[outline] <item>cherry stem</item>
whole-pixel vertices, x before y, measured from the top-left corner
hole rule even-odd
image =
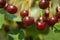
[[[49,17],[52,17],[53,15],[51,10],[51,6],[52,4],[50,0],[49,8],[50,12]]]
[[[58,0],[59,5],[60,7],[60,0]]]
[[[16,5],[16,0],[14,0],[13,4]]]
[[[40,21],[43,21],[43,10],[41,8],[41,14],[42,20]]]

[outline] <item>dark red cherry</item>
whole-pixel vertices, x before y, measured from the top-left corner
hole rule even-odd
[[[56,12],[60,12],[60,6],[57,6],[56,8]]]
[[[13,5],[9,4],[5,4],[7,5],[6,8],[5,8],[8,13],[13,14],[17,12],[17,7]]]
[[[60,6],[58,6],[56,7],[56,11],[55,15],[59,17],[57,18],[60,18]]]
[[[49,1],[45,0],[40,0],[39,5],[40,8],[42,9],[46,9],[49,5]]]
[[[42,21],[43,19],[44,18],[41,17],[37,18],[37,21]]]
[[[10,3],[6,3],[4,7],[5,10],[8,10],[6,9],[9,4]]]
[[[54,24],[58,22],[58,19],[55,15],[54,17],[48,18],[47,17],[46,21],[48,24],[53,26]]]
[[[20,15],[22,18],[29,15],[29,12],[26,10],[22,10],[20,13]]]
[[[49,10],[46,10],[44,14],[45,17],[49,17],[49,12],[50,14]]]
[[[32,17],[27,16],[23,18],[22,21],[23,23],[29,25],[33,23],[34,21]]]
[[[3,8],[5,6],[6,2],[6,0],[0,0],[0,8]]]
[[[38,21],[37,23],[36,21],[36,26],[37,30],[44,30],[46,25],[45,22]]]

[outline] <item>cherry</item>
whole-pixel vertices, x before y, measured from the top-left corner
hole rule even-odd
[[[6,0],[0,0],[0,8],[3,8],[5,6],[6,2]]]
[[[44,18],[40,17],[36,20],[38,21],[42,21],[42,19]]]
[[[41,21],[45,22],[46,18],[49,18],[45,16],[44,16],[42,17],[37,18],[36,22],[37,21]]]
[[[45,17],[49,17],[49,12],[50,14],[49,10],[46,10],[44,14]]]
[[[56,15],[59,19],[60,17],[60,6],[58,6],[57,5],[56,10],[55,17]]]
[[[54,17],[48,18],[47,17],[46,21],[48,24],[53,26],[54,24],[58,22],[58,18],[56,16],[52,16]]]
[[[60,6],[57,6],[56,8],[56,12],[60,12]]]
[[[38,21],[37,23],[36,21],[36,26],[37,30],[44,30],[46,25],[45,22]]]
[[[8,10],[6,9],[9,4],[10,3],[6,3],[4,7],[5,10]]]
[[[27,16],[23,18],[22,21],[23,23],[29,25],[33,23],[34,21],[32,17]]]
[[[13,5],[9,4],[6,4],[5,8],[8,13],[13,14],[17,12],[17,7]]]
[[[20,15],[23,19],[23,17],[28,16],[29,12],[26,10],[24,10],[20,12]]]
[[[40,0],[39,5],[40,8],[42,9],[46,9],[49,5],[49,1],[45,0]]]

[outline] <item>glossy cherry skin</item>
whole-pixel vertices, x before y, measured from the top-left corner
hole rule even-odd
[[[29,15],[29,12],[26,10],[22,10],[20,13],[20,15],[22,18]]]
[[[44,16],[47,17],[49,17],[49,12],[50,14],[49,10],[45,10]]]
[[[33,23],[34,21],[35,20],[31,17],[27,16],[23,18],[22,21],[23,23],[29,25]]]
[[[11,4],[7,3],[6,3],[4,7],[5,10],[7,10],[7,6]]]
[[[46,9],[49,5],[49,1],[45,0],[40,0],[39,5],[40,8],[42,9]]]
[[[60,10],[60,6],[57,6],[56,8],[56,12],[59,12]]]
[[[15,6],[10,4],[6,4],[5,9],[8,13],[13,14],[15,14],[17,11],[17,7]]]
[[[57,6],[56,9],[55,17],[56,15],[60,20],[60,6]]]
[[[38,17],[36,21],[42,21],[43,19],[43,17],[39,17],[39,19]]]
[[[6,2],[6,0],[0,0],[0,8],[3,8],[5,6]]]
[[[58,19],[55,15],[54,17],[48,18],[46,20],[47,23],[52,26],[59,21],[58,20]]]
[[[36,23],[36,29],[39,30],[44,30],[46,26],[46,23],[44,22],[39,21],[37,22]]]

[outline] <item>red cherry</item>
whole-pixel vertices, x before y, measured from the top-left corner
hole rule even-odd
[[[45,22],[38,21],[37,23],[36,21],[36,26],[37,30],[44,30],[46,25]]]
[[[33,23],[34,21],[32,17],[27,16],[23,18],[22,21],[23,23],[29,25]]]
[[[20,12],[20,16],[23,17],[28,16],[29,12],[26,10],[24,10]]]
[[[38,21],[42,21],[43,19],[44,18],[40,17],[36,20]]]
[[[48,18],[47,17],[46,21],[49,25],[53,25],[58,22],[58,19],[55,15],[54,17]]]
[[[5,10],[8,10],[6,9],[9,4],[10,3],[6,3],[4,7]]]
[[[11,14],[13,14],[17,12],[17,7],[13,5],[9,4],[6,4],[5,8],[6,6],[5,10],[6,8],[7,13],[8,12]]]
[[[3,8],[5,6],[6,2],[6,0],[0,0],[0,8]]]
[[[60,6],[58,6],[56,7],[56,11],[55,15],[59,18],[60,18]]]
[[[40,8],[42,9],[46,9],[49,5],[49,1],[45,0],[40,0],[39,5]]]
[[[46,10],[44,14],[45,17],[49,17],[49,12],[50,14],[49,10]]]
[[[60,6],[57,6],[56,8],[56,12],[59,12],[60,10]]]

